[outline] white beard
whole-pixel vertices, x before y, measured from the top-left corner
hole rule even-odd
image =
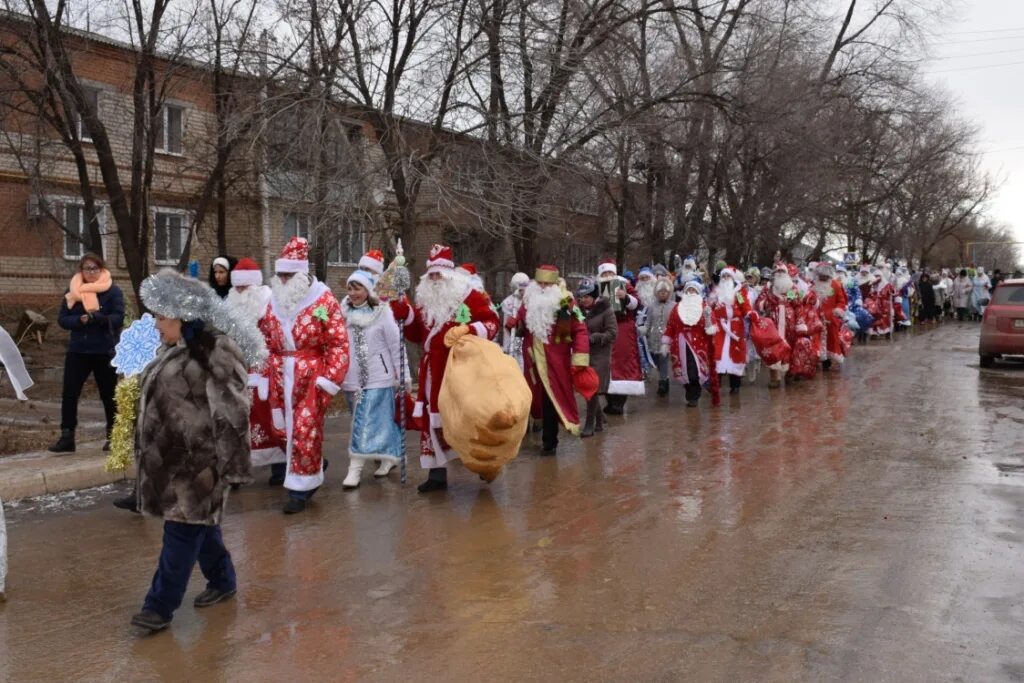
[[[685,293],[677,307],[680,317],[684,324],[689,325],[694,325],[698,323],[701,318],[703,311],[703,302],[702,298],[699,294],[691,293]]]
[[[737,288],[735,282],[728,278],[722,278],[716,288],[716,295],[719,302],[730,306],[734,304],[736,295]]]
[[[555,322],[555,317],[560,306],[563,294],[558,286],[542,287],[537,282],[531,282],[526,289],[524,296],[524,303],[526,307],[525,325],[535,339],[546,341]]]
[[[655,301],[656,296],[655,292],[656,280],[642,280],[638,282],[636,289],[638,297],[645,307],[650,307]]]
[[[242,292],[233,287],[229,292],[225,300],[228,305],[247,320],[257,322],[265,316],[270,296],[270,288],[266,286],[250,286]]]
[[[831,287],[831,282],[823,282],[819,280],[816,280],[812,288],[816,295],[823,300],[829,296]]]
[[[313,281],[312,277],[307,273],[295,273],[287,282],[283,282],[275,275],[271,280],[271,287],[275,302],[285,315],[291,316],[297,312],[296,308],[309,291]]]
[[[910,282],[911,278],[909,275],[901,275],[896,278],[896,285],[897,289],[900,289],[909,282]]]
[[[691,268],[684,267],[680,276],[681,281],[684,283],[694,280],[697,276],[695,270]]]
[[[772,289],[773,293],[778,296],[782,296],[788,293],[793,287],[793,282],[791,277],[786,273],[778,273],[773,276]]]
[[[432,328],[437,325],[446,323],[454,316],[457,310],[463,303],[471,290],[468,278],[453,272],[440,280],[431,280],[425,274],[416,288],[416,304],[421,307],[426,320],[427,326]]]

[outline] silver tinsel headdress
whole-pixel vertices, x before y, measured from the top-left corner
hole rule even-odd
[[[146,278],[140,286],[140,296],[144,305],[153,312],[159,315],[184,321],[201,320],[206,325],[228,336],[238,345],[249,367],[261,365],[268,354],[263,336],[255,322],[240,315],[215,293],[209,285],[199,280],[187,277],[168,268]]]

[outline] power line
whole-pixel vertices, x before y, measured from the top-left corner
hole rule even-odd
[[[1015,48],[1017,49],[995,51],[982,53],[975,53],[964,55],[951,55],[947,56],[922,58],[921,62],[946,60],[953,59],[962,59],[985,56],[989,56],[1005,54],[1024,52],[1024,48]]]
[[[1024,31],[1024,27],[1017,27],[1013,28],[1005,28],[968,31],[957,31],[941,32],[941,35],[953,35],[978,34]]]
[[[1013,40],[1024,41],[1024,35],[1012,35],[1010,36],[992,36],[984,38],[971,39],[967,40],[938,40],[931,44],[935,45],[968,44],[972,43],[989,42],[1003,40]]]
[[[936,74],[954,72],[970,70],[989,69],[999,68],[1024,64],[1024,61],[1017,61],[1008,63],[983,65],[953,68],[949,69],[927,71],[926,74]]]

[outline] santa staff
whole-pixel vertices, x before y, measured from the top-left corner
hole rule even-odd
[[[427,269],[416,289],[416,306],[412,308],[404,298],[390,302],[395,318],[404,322],[404,332],[407,340],[424,345],[419,370],[418,394],[412,417],[422,419],[421,440],[421,465],[429,470],[428,479],[417,488],[421,493],[447,489],[447,463],[459,457],[444,439],[438,399],[451,346],[465,334],[474,334],[485,339],[494,339],[500,323],[487,295],[473,288],[469,278],[456,271],[451,248],[434,244],[427,261]]]
[[[349,348],[348,335],[338,301],[328,287],[309,274],[308,245],[305,239],[293,237],[284,248],[275,265],[270,312],[259,322],[271,354],[266,364],[274,431],[272,436],[274,481],[281,481],[289,492],[289,500],[283,511],[287,514],[301,512],[324,480],[325,461],[322,455],[325,416],[332,397],[338,392],[349,367]]]
[[[573,374],[589,366],[589,337],[582,313],[569,293],[561,289],[559,269],[550,265],[542,265],[536,270],[534,280],[528,285],[515,323],[524,336],[524,352],[526,379],[533,393],[533,418],[543,418],[542,442],[544,454],[554,455],[558,444],[558,426],[560,422],[571,435],[580,436],[580,420],[573,388]]]

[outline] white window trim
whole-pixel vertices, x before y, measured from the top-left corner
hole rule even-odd
[[[188,106],[185,103],[168,99],[163,102],[160,112],[163,118],[162,125],[162,140],[157,140],[158,144],[154,147],[154,152],[158,154],[175,157],[184,157],[186,147],[185,136]],[[164,146],[166,141],[168,128],[167,123],[167,107],[173,107],[181,110],[181,152],[170,151]]]
[[[151,219],[153,228],[152,247],[152,254],[155,265],[176,266],[180,259],[180,253],[178,258],[172,259],[158,259],[156,255],[156,226],[157,214],[165,214],[178,215],[182,217],[182,242],[183,248],[187,239],[192,217],[192,212],[186,209],[159,207],[153,207],[151,210]]]
[[[328,249],[327,256],[328,256],[327,265],[335,267],[358,267],[358,262],[366,250],[366,236],[365,223],[359,220],[360,227],[365,229],[361,230],[362,242],[358,250],[359,253],[354,255],[356,260],[350,261],[334,261],[330,260],[331,249]],[[340,248],[340,242],[344,233],[345,225],[343,224],[340,231],[336,235],[336,239]],[[341,250],[339,247],[339,254]]]
[[[66,209],[67,205],[76,205],[82,207],[84,216],[84,199],[80,197],[71,195],[45,195],[44,200],[51,208],[50,212],[52,218],[60,217],[60,226],[62,245],[61,250],[63,261],[78,261],[85,252],[84,247],[80,255],[68,255],[65,248]],[[100,235],[104,252],[109,250],[109,237],[107,233],[108,202],[95,201],[98,212]]]
[[[292,210],[283,210],[281,220],[281,232],[283,241],[288,241],[294,236],[302,237],[311,243],[311,237],[313,225],[311,215],[302,211]],[[306,222],[305,235],[300,234],[298,229],[294,235],[289,235],[287,229],[286,223],[289,215],[296,216],[297,228],[301,226],[303,218]]]

